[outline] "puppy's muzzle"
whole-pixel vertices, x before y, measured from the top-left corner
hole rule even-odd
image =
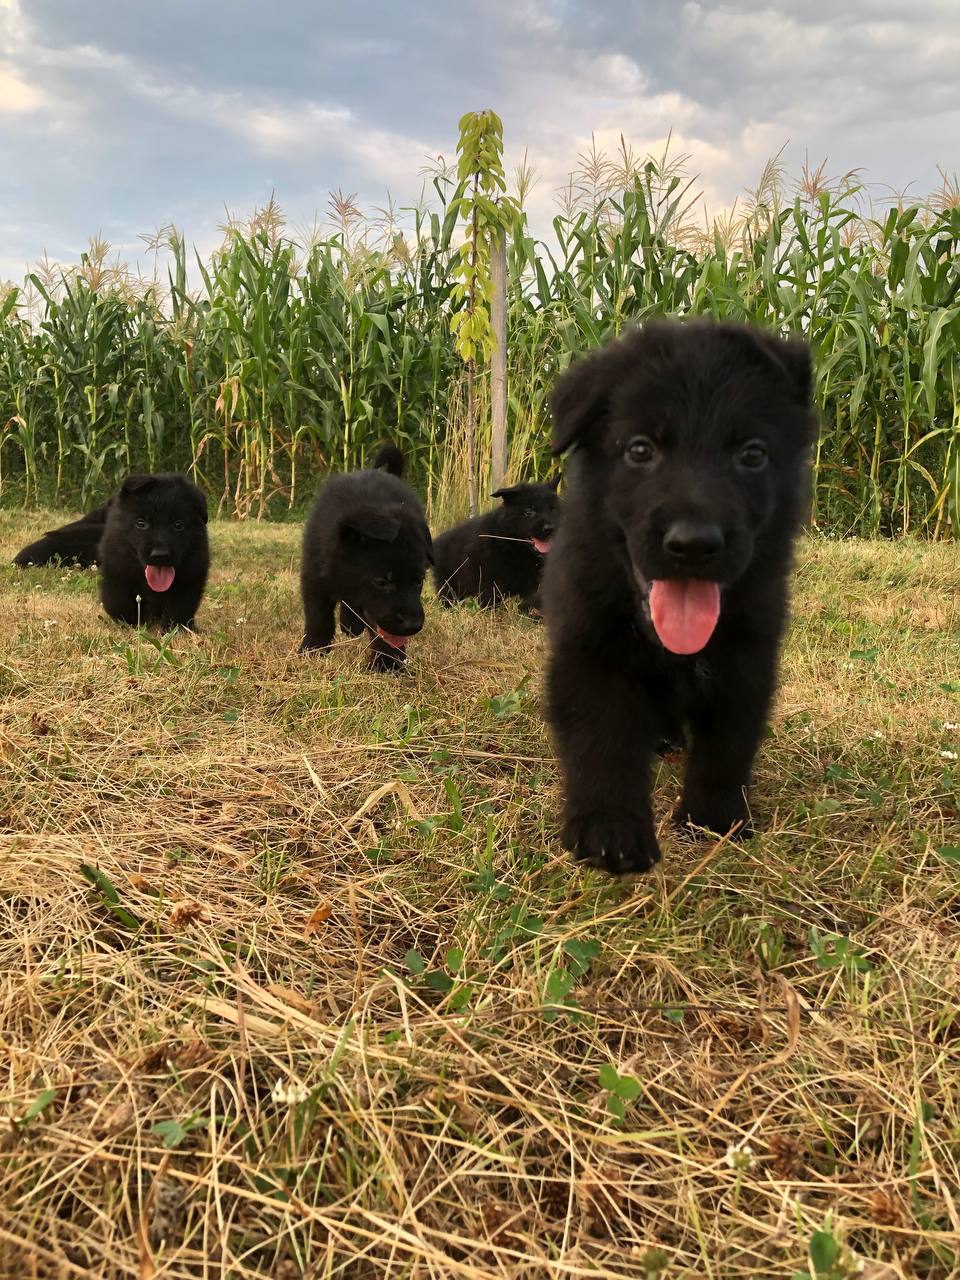
[[[664,534],[662,542],[663,550],[678,570],[697,571],[711,565],[725,550],[725,539],[723,531],[717,524],[691,520],[680,520],[673,523]]]

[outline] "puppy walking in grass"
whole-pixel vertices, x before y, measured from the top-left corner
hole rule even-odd
[[[687,741],[689,750],[678,823],[724,834],[747,819],[746,788],[775,688],[779,648],[788,613],[788,583],[793,543],[808,502],[810,449],[817,431],[811,404],[811,364],[806,346],[737,325],[654,322],[578,362],[561,377],[552,396],[554,454],[572,449],[563,522],[544,574],[544,607],[549,633],[548,712],[566,783],[562,841],[578,858],[617,873],[648,870],[660,857],[651,804],[651,758],[663,742]]]
[[[433,563],[432,541],[421,503],[401,478],[403,457],[394,446],[384,445],[375,455],[371,469],[331,477],[320,487],[304,530],[301,569],[301,588],[305,622],[302,650],[326,649],[335,634],[337,606],[342,630],[350,636],[371,635],[370,660],[374,669],[398,671],[405,661],[407,640],[421,630],[424,622],[421,593],[428,565]]]

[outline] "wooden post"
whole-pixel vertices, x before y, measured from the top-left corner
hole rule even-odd
[[[467,433],[468,455],[468,489],[469,517],[473,517],[478,514],[476,461],[476,416],[475,383],[476,359],[474,355],[467,360]],[[476,273],[478,249],[478,218],[476,202],[479,185],[479,173],[473,173],[473,199],[474,203],[471,215],[471,247],[470,258],[471,270],[468,309],[471,318],[475,317],[476,295]]]
[[[491,276],[492,290],[491,325],[494,341],[491,363],[491,491],[505,485],[507,477],[508,457],[507,419],[507,284],[506,257],[506,236],[502,231],[491,246]]]

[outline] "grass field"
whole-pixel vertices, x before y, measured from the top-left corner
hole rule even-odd
[[[143,640],[102,618],[91,573],[0,569],[0,859],[0,1275],[127,1277],[670,1277],[945,1277],[960,1275],[960,825],[956,805],[960,723],[960,556],[953,545],[806,542],[800,551],[796,606],[777,714],[759,762],[753,805],[762,832],[748,843],[685,844],[664,828],[663,872],[626,884],[571,867],[555,840],[560,799],[555,766],[538,710],[544,632],[528,619],[430,607],[402,679],[368,674],[355,641],[320,659],[298,656],[297,527],[214,525],[215,565],[197,636]],[[0,513],[3,561],[49,518]],[[658,776],[657,812],[665,816],[678,789],[675,761]]]

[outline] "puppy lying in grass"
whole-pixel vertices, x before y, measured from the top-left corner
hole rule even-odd
[[[85,568],[99,564],[98,551],[103,534],[110,503],[90,511],[77,520],[53,530],[46,531],[41,538],[29,544],[18,553],[13,563],[19,567],[42,566],[53,564],[74,565]]]
[[[377,452],[370,469],[335,476],[325,482],[318,491],[304,530],[301,567],[301,591],[306,622],[301,650],[327,649],[334,637],[338,604],[341,629],[349,635],[370,634],[370,661],[374,669],[396,672],[403,667],[408,639],[422,629],[424,621],[421,592],[428,565],[434,563],[432,542],[421,503],[402,478],[403,460],[398,448],[386,444]]]
[[[540,585],[544,562],[559,521],[560,503],[556,492],[560,480],[558,476],[547,483],[527,483],[499,489],[491,495],[502,500],[502,506],[464,522],[446,531],[435,540],[434,580],[440,598],[446,605],[474,597],[485,607],[493,607],[510,597],[519,597],[523,611],[539,609]]]
[[[732,324],[653,322],[575,363],[559,380],[552,395],[554,453],[574,449],[567,473],[564,520],[546,566],[543,595],[550,649],[547,676],[548,712],[567,788],[562,838],[575,857],[616,873],[647,870],[660,858],[651,805],[651,758],[661,742],[687,740],[689,748],[682,798],[675,819],[683,825],[724,834],[748,818],[746,790],[776,684],[779,648],[788,613],[788,587],[794,539],[808,503],[811,448],[817,429],[811,401],[811,363],[806,344]]]

